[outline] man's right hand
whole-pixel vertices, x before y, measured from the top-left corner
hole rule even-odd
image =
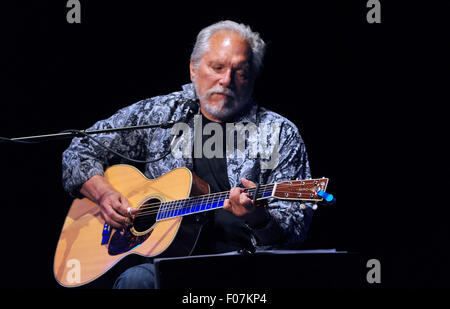
[[[102,217],[108,224],[117,229],[123,229],[128,227],[131,221],[131,216],[135,213],[136,209],[130,207],[130,214],[127,213],[130,206],[125,196],[116,191],[111,191],[106,193],[101,196],[98,202],[101,212]]]
[[[130,206],[127,199],[125,196],[115,190],[103,176],[99,175],[95,175],[84,183],[80,191],[83,195],[95,202],[99,205],[102,217],[108,224],[117,229],[124,229],[129,226],[132,217],[138,210]],[[130,211],[128,214],[128,209],[130,207]]]

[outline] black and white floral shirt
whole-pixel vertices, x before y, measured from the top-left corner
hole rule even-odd
[[[296,126],[285,118],[253,103],[245,113],[233,122],[244,124],[253,123],[257,129],[257,134],[249,134],[244,149],[237,147],[226,154],[227,170],[230,187],[242,186],[240,179],[245,178],[261,184],[267,184],[295,179],[307,179],[311,177],[309,164],[303,140]],[[89,130],[94,130],[163,123],[169,121],[179,122],[188,119],[187,123],[193,132],[195,117],[187,117],[192,102],[198,105],[198,99],[193,84],[183,85],[183,90],[166,95],[145,99],[122,109],[107,119],[96,122]],[[300,206],[301,202],[270,200],[267,208],[272,217],[266,227],[252,231],[255,248],[289,248],[298,244],[304,240],[311,221],[313,212],[311,203],[303,203],[307,206],[304,210]],[[63,183],[65,190],[75,197],[81,197],[79,191],[84,182],[95,175],[103,175],[105,168],[114,163],[130,163],[126,161],[117,161],[118,157],[89,139],[77,137],[73,139],[68,149],[64,151],[62,158],[63,172]],[[141,160],[151,160],[160,157],[171,149],[171,142],[175,137],[171,129],[153,128],[100,134],[92,136],[103,144],[128,157]],[[193,162],[192,155],[176,155],[172,153],[159,161],[145,165],[145,175],[149,178],[157,178],[177,167],[186,167],[193,171]],[[260,153],[256,156],[251,152],[256,149]]]

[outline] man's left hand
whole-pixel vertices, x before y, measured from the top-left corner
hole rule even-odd
[[[249,193],[244,192],[244,188],[235,187],[230,190],[230,197],[224,201],[223,209],[231,212],[235,215],[242,218],[247,221],[250,225],[255,226],[259,225],[269,220],[269,216],[264,207],[260,205],[254,201],[249,197]],[[241,181],[245,188],[250,188],[257,187],[255,183],[242,177]]]

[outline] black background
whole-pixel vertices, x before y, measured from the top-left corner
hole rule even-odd
[[[448,228],[438,211],[446,202],[431,202],[437,183],[428,181],[440,154],[430,149],[436,135],[425,133],[424,129],[442,124],[436,117],[443,113],[433,104],[447,102],[435,92],[446,85],[444,65],[439,61],[445,41],[443,9],[436,6],[398,1],[382,1],[382,24],[368,24],[366,20],[366,1],[243,2],[206,3],[81,1],[81,24],[67,24],[65,1],[32,1],[2,4],[2,71],[6,76],[1,92],[0,137],[15,137],[54,133],[67,129],[83,129],[111,115],[120,108],[145,98],[177,91],[189,80],[188,61],[196,35],[203,27],[222,19],[230,19],[248,24],[261,34],[267,45],[264,67],[256,85],[255,97],[260,104],[288,118],[298,126],[307,146],[313,177],[330,177],[329,191],[337,197],[337,206],[317,209],[305,248],[334,248],[362,253],[369,258],[380,259],[382,267],[382,286],[393,287],[414,286],[448,286],[445,273],[448,264],[444,249],[448,244]],[[71,200],[61,186],[61,154],[70,142],[63,140],[30,145],[0,144],[1,174],[2,245],[1,264],[3,269],[0,287],[60,287],[52,276],[53,256],[61,228]],[[422,154],[433,154],[432,160]]]

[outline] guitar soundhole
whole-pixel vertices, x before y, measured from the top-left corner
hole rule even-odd
[[[140,234],[145,233],[155,224],[156,220],[157,213],[161,203],[160,199],[155,198],[151,198],[143,203],[139,209],[139,212],[135,216],[133,223],[132,232],[135,234]]]

